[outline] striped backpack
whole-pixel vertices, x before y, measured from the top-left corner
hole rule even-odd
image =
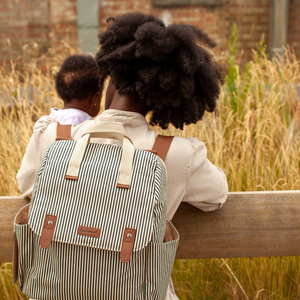
[[[134,300],[155,299],[164,300],[166,294],[179,239],[179,235],[176,229],[166,218],[166,170],[163,160],[158,156],[148,151],[135,149],[122,124],[113,122],[98,122],[91,126],[78,142],[59,136],[69,127],[58,125],[58,141],[51,144],[45,153],[35,181],[31,203],[20,210],[14,219],[15,246],[13,264],[14,281],[18,280],[21,292],[34,299],[69,300]],[[171,138],[157,139],[154,146],[160,155],[165,156],[171,143]],[[109,144],[90,143],[90,137],[107,138],[123,141],[123,147]]]

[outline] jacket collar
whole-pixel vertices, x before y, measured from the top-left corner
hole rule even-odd
[[[126,111],[113,109],[109,109],[104,111],[96,118],[96,120],[101,121],[112,121],[119,122],[127,126],[132,127],[136,127],[145,126],[149,127],[149,125],[147,121],[143,115],[139,114],[140,113]]]

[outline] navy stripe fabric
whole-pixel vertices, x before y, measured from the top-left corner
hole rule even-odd
[[[61,300],[96,300],[100,299],[111,300],[121,299],[128,300],[152,299],[163,300],[166,294],[167,288],[178,243],[178,240],[160,244],[152,243],[142,250],[134,252],[129,263],[122,263],[119,258],[119,252],[97,249],[90,247],[74,245],[56,242],[52,242],[50,247],[45,250],[39,246],[39,237],[31,231],[29,225],[15,225],[20,252],[19,259],[19,282],[21,291],[31,298],[42,300],[46,299]],[[143,296],[143,282],[146,282],[146,296]]]
[[[52,144],[47,151],[43,160],[35,182],[34,193],[30,206],[28,224],[14,224],[19,250],[19,288],[30,298],[42,300],[46,299],[99,300],[164,299],[166,292],[179,239],[163,244],[166,223],[166,169],[160,158],[149,152],[141,150],[135,150],[133,161],[133,173],[129,189],[117,188],[118,172],[123,148],[114,145],[100,144],[89,144],[80,167],[78,181],[64,179],[67,168],[76,141],[59,141]],[[126,263],[121,262],[120,255],[123,233],[126,227],[137,229],[131,259]],[[46,214],[57,216],[56,226],[50,247],[46,249],[40,248],[40,238]],[[78,225],[101,229],[100,237],[96,238],[77,234]],[[146,283],[146,295],[143,295],[143,283]]]
[[[116,251],[120,252],[124,228],[129,227],[137,230],[133,251],[139,250],[146,246],[152,237],[153,223],[159,224],[163,210],[165,210],[165,203],[160,199],[161,187],[160,183],[162,175],[158,157],[146,151],[136,150],[134,155],[133,166],[133,174],[129,190],[116,187],[121,156],[122,148],[113,145],[89,144],[82,162],[80,169],[78,181],[69,180],[65,179],[67,165],[75,145],[75,141],[62,141],[54,144],[48,153],[48,158],[39,179],[35,197],[32,201],[29,222],[32,229],[39,235],[41,235],[44,216],[48,214],[58,216],[53,240],[62,242],[71,243]],[[78,235],[77,230],[78,226],[84,226],[101,229],[101,234],[99,239]],[[156,238],[154,241],[159,242]]]

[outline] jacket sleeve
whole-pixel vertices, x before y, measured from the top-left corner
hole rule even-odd
[[[16,177],[18,182],[19,187],[24,197],[28,197],[31,198],[34,183],[36,175],[38,171],[44,154],[45,146],[50,146],[44,144],[51,144],[52,141],[44,141],[44,134],[46,130],[51,123],[57,123],[53,118],[48,116],[44,116],[37,121],[34,127],[33,132],[28,145],[26,149],[26,152],[23,158],[21,166],[18,172]]]
[[[221,169],[211,163],[207,158],[207,150],[203,142],[193,138],[188,138],[191,147],[190,154],[190,165],[188,175],[185,195],[183,200],[204,211],[212,211],[222,207],[227,198],[228,192],[228,187],[225,175]]]

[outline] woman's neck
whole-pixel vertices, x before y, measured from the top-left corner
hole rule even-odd
[[[138,104],[138,98],[136,95],[124,94],[120,95],[120,94],[116,92],[108,108],[109,109],[114,109],[126,111],[135,112],[142,114],[144,117],[148,112],[148,111],[146,107],[140,107]]]

